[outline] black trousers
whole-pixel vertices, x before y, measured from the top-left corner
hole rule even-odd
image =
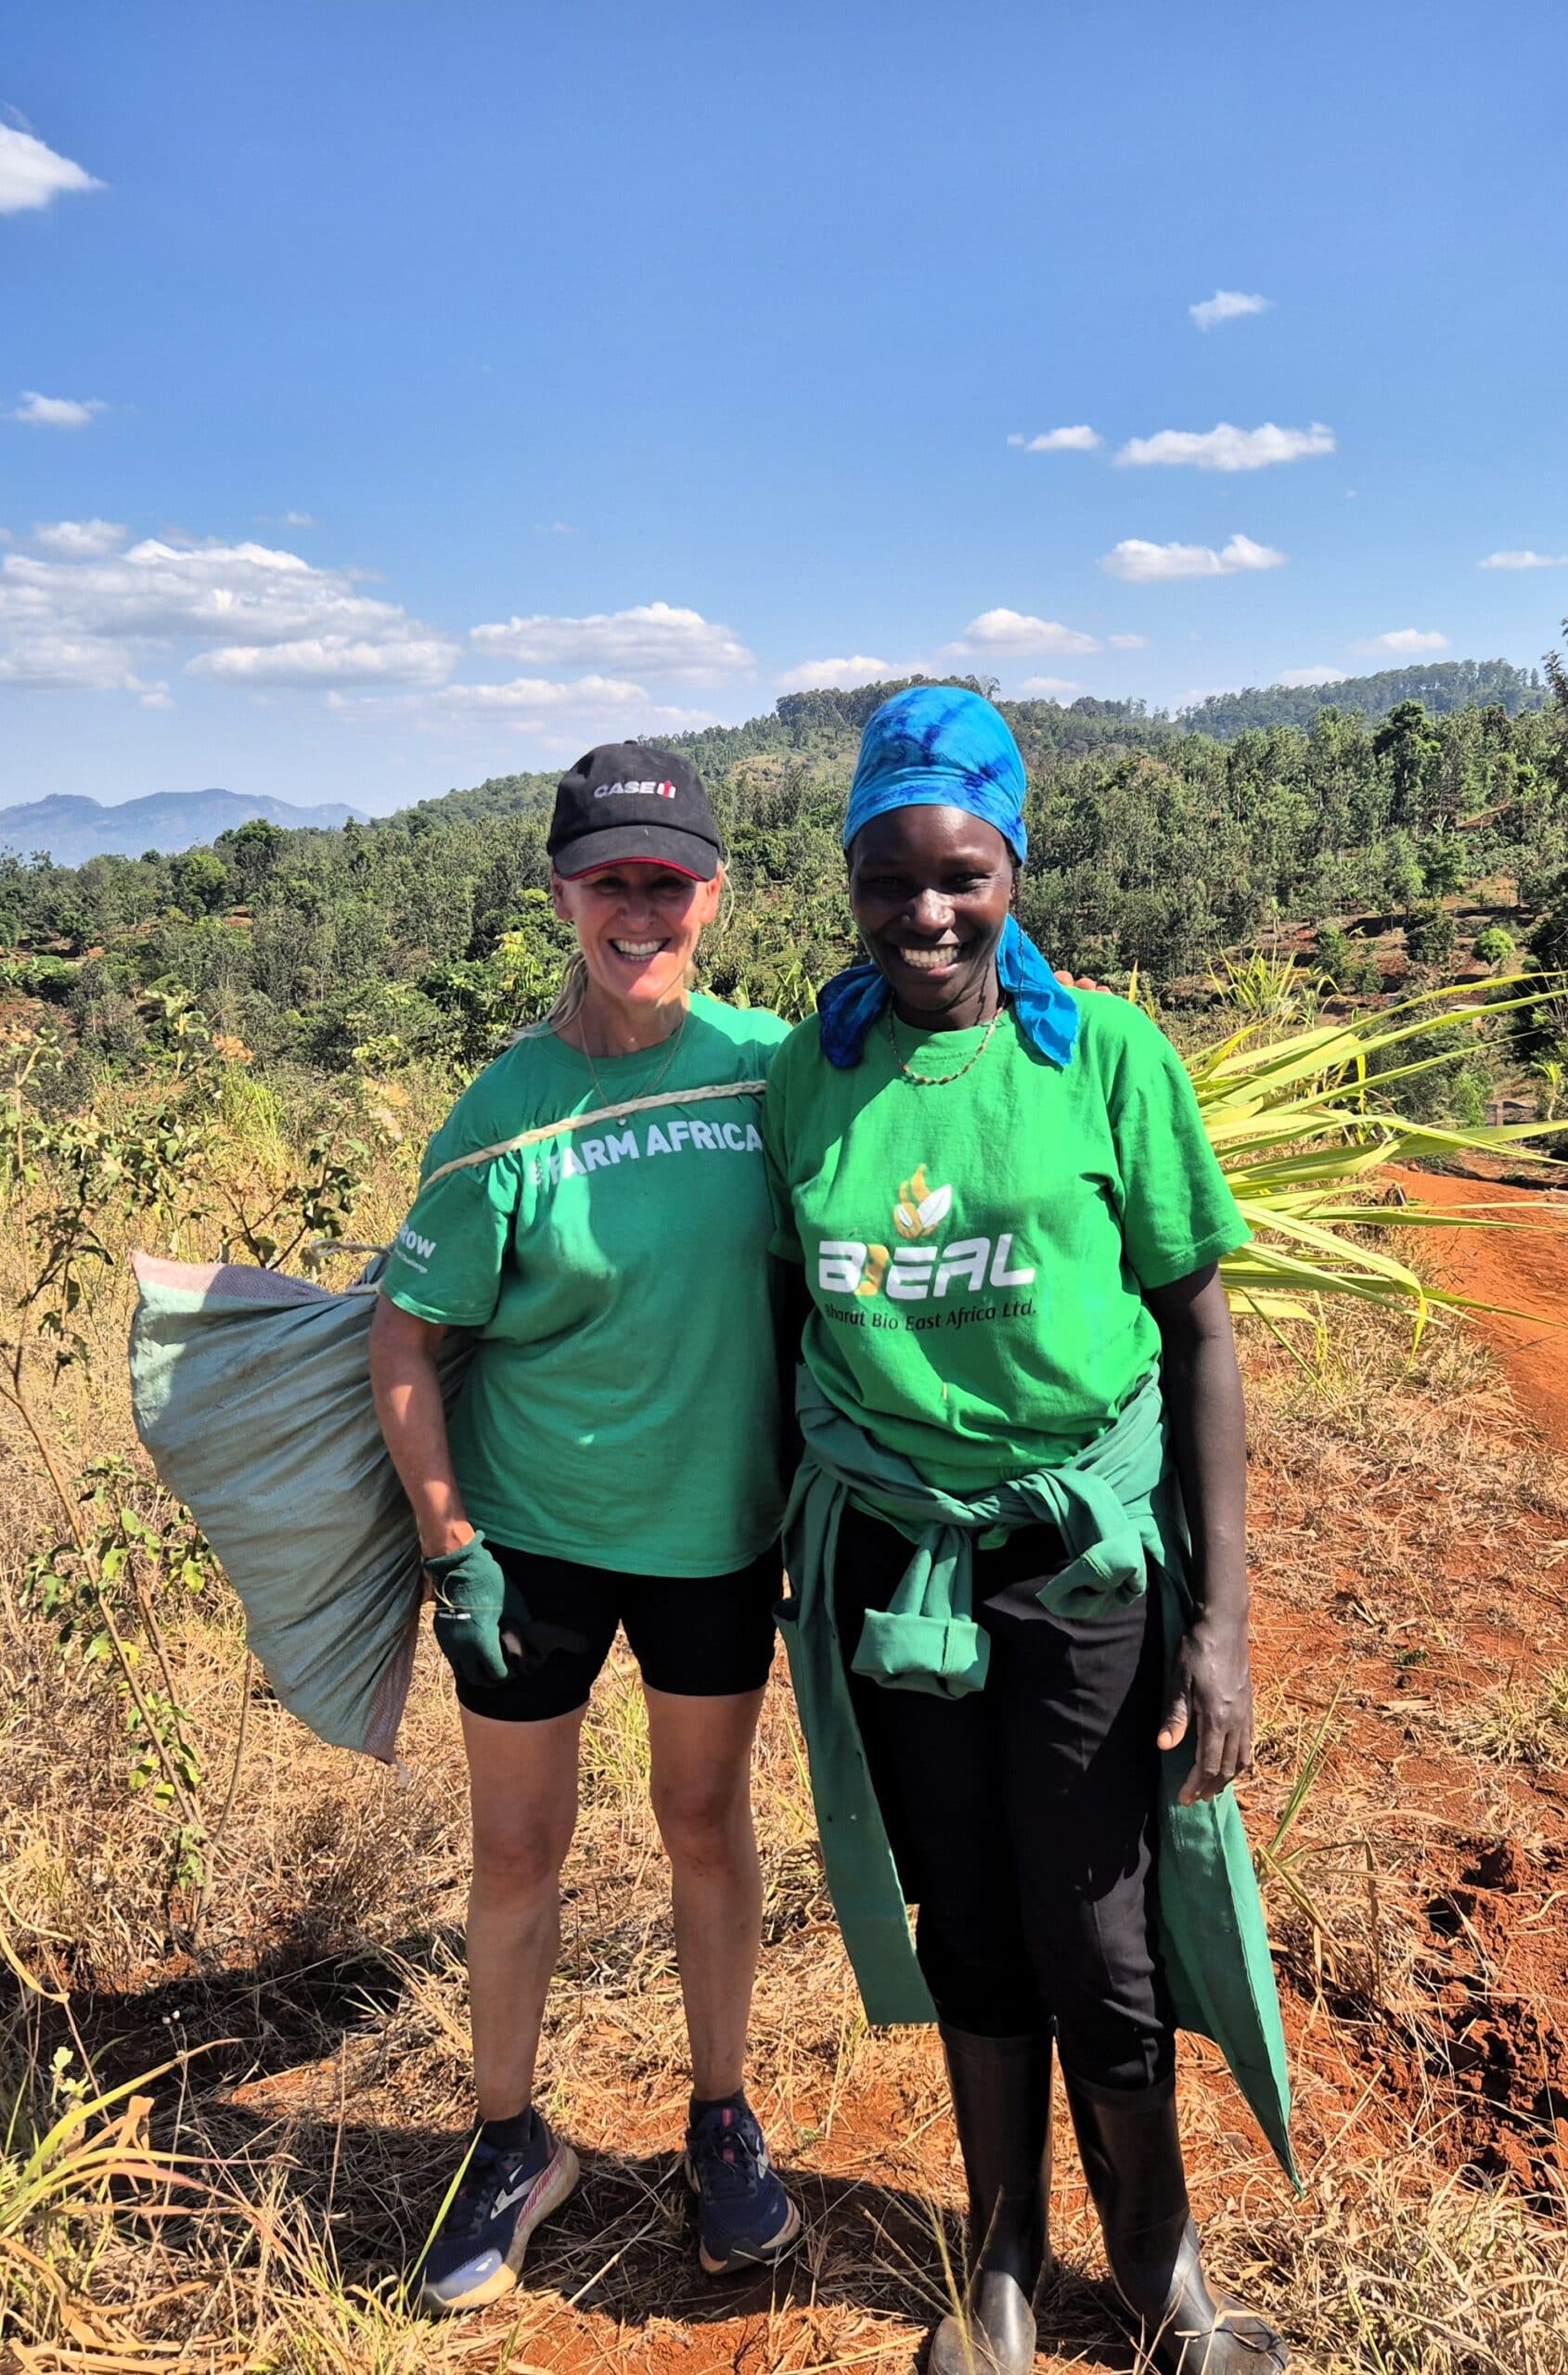
[[[1140,2088],[1165,2076],[1174,2063],[1173,2025],[1157,1953],[1153,1899],[1163,1648],[1156,1596],[1104,1618],[1068,1621],[1048,1614],[1035,1595],[1067,1557],[1055,1530],[1037,1527],[975,1556],[975,1612],[992,1644],[985,1689],[957,1701],[849,1678],[876,1792],[908,1903],[918,1906],[917,1958],[943,2021],[971,2035],[1017,2035],[1056,2029],[1064,2063],[1079,2077],[1112,2087]],[[909,1557],[909,1542],[893,1528],[847,1510],[841,1527],[834,1580],[836,1614],[846,1665],[853,1657],[867,1608],[885,1609]]]

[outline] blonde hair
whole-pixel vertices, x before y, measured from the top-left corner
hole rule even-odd
[[[515,1045],[529,1038],[559,1033],[578,1017],[586,995],[590,978],[585,956],[580,945],[567,958],[552,1006],[542,1018],[517,1030],[507,1044]],[[720,905],[713,925],[702,927],[702,935],[710,930],[721,936],[727,928],[733,912],[734,895],[727,871],[721,861]],[[695,960],[687,967],[685,987],[688,995],[699,986],[700,971]]]

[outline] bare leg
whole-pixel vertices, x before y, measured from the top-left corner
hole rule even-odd
[[[764,1691],[720,1697],[690,1697],[644,1688],[649,1711],[652,1805],[673,1868],[673,1904],[677,1958],[691,2051],[693,2092],[703,2099],[720,2099],[742,2086],[751,1998],[761,1942],[762,1883],[751,1801],[751,1753]]]
[[[584,1710],[537,1722],[508,1722],[460,1710],[469,1773],[474,1868],[469,1902],[467,1949],[476,2088],[480,2116],[492,2121],[511,2118],[530,2106],[543,2008],[559,1952],[559,1879],[576,1819],[578,1744]]]

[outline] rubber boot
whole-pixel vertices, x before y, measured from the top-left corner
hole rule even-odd
[[[969,2276],[962,2307],[943,2318],[932,2341],[927,2375],[1030,2375],[1037,2343],[1033,2300],[1046,2256],[1049,2192],[1051,2040],[1048,2035],[993,2039],[944,2026],[940,2027],[969,2195]]]
[[[1064,2073],[1067,2095],[1086,2181],[1100,2219],[1110,2267],[1121,2296],[1139,2324],[1141,2345],[1162,2375],[1276,2375],[1290,2363],[1286,2343],[1267,2321],[1210,2289],[1202,2270],[1198,2232],[1190,2212],[1176,2117],[1174,2076],[1147,2088],[1125,2091],[1093,2085]]]

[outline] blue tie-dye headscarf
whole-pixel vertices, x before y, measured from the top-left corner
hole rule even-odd
[[[919,687],[893,697],[873,714],[864,731],[842,834],[846,851],[866,824],[892,809],[919,804],[956,806],[996,828],[1022,864],[1028,849],[1023,813],[1025,769],[1013,734],[995,706],[974,692],[952,687]],[[1077,1005],[1010,914],[996,949],[999,982],[1026,1036],[1042,1054],[1062,1066],[1072,1058],[1079,1023]],[[831,1064],[842,1070],[859,1061],[867,1031],[891,1000],[891,989],[877,965],[867,961],[830,979],[819,995],[820,1043]]]

